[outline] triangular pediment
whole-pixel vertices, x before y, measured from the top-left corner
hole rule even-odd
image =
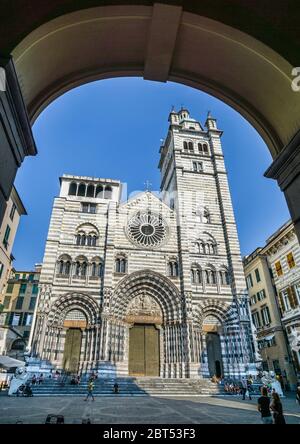
[[[159,198],[153,193],[149,191],[141,192],[132,197],[123,203],[119,206],[120,210],[132,210],[147,209],[151,209],[154,211],[169,212],[173,212],[173,210]]]

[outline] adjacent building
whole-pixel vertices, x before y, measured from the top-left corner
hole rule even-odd
[[[17,230],[21,216],[27,214],[23,204],[14,186],[11,192],[10,197],[7,203],[6,208],[2,222],[0,226],[0,295],[9,277],[12,266],[13,257],[12,256],[12,250]]]
[[[188,109],[170,112],[167,136],[160,149],[161,193],[145,191],[121,203],[121,184],[118,180],[65,175],[60,178],[60,194],[55,199],[46,244],[40,280],[39,300],[31,343],[32,355],[50,361],[53,366],[70,372],[100,370],[119,375],[174,377],[208,377],[212,375],[241,378],[254,360],[251,342],[251,329],[243,267],[221,143],[222,132],[218,129],[216,121],[209,113],[205,125],[190,117]]]
[[[267,240],[267,245],[264,249],[274,278],[274,282],[277,292],[277,299],[281,314],[281,319],[285,329],[292,354],[294,366],[296,370],[300,375],[300,247],[293,223],[290,221],[284,225]]]
[[[297,382],[297,376],[300,372],[300,275],[300,247],[292,222],[289,221],[267,239],[265,247],[257,249],[244,259],[244,267],[251,311],[252,321],[255,326],[258,346],[262,359],[263,370],[273,371],[277,374],[281,374],[288,384],[293,388]]]
[[[282,375],[286,383],[292,386],[296,383],[296,375],[289,346],[287,340],[286,332],[282,323],[280,310],[278,304],[276,290],[272,273],[268,260],[265,249],[259,248],[244,259],[244,267],[249,298],[252,321],[256,332],[255,337],[259,354],[262,360],[262,369],[265,371],[274,371],[277,375]]]
[[[17,358],[23,356],[25,350],[28,344],[38,293],[38,286],[41,266],[37,265],[35,271],[20,271],[12,270],[9,278],[2,294],[0,297],[0,302],[3,306],[3,310],[0,314],[0,354],[5,354]]]

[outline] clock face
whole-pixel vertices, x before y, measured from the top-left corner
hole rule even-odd
[[[139,212],[129,220],[126,230],[128,236],[131,241],[136,244],[145,247],[158,247],[162,245],[166,238],[168,233],[168,228],[166,223],[162,217],[158,214],[149,211]]]

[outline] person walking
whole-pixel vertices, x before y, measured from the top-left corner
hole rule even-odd
[[[89,397],[92,397],[92,401],[94,401],[93,391],[94,389],[94,383],[92,379],[90,379],[88,383],[88,390],[87,395],[85,399],[86,402]]]
[[[286,422],[283,413],[283,409],[282,404],[279,397],[278,393],[274,392],[272,392],[272,401],[270,405],[270,408],[273,414],[273,420],[274,424],[286,424]]]
[[[248,385],[247,381],[245,377],[243,377],[241,381],[242,390],[243,400],[245,400],[247,392],[248,392],[249,400],[251,400],[252,399],[250,393],[248,389]]]
[[[261,414],[261,419],[263,424],[273,424],[273,421],[270,409],[270,399],[268,395],[268,391],[266,386],[265,388],[265,386],[261,388],[261,395],[262,395],[258,400],[258,410]]]
[[[249,400],[253,399],[251,397],[251,392],[253,392],[253,388],[252,385],[253,381],[251,375],[247,378],[246,383],[247,381],[247,389],[249,397]]]

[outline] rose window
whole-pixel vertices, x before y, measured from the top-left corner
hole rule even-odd
[[[131,241],[142,246],[149,247],[153,247],[160,246],[166,238],[167,232],[167,227],[166,223],[160,215],[151,212],[137,213],[129,222],[127,228],[127,234]]]

